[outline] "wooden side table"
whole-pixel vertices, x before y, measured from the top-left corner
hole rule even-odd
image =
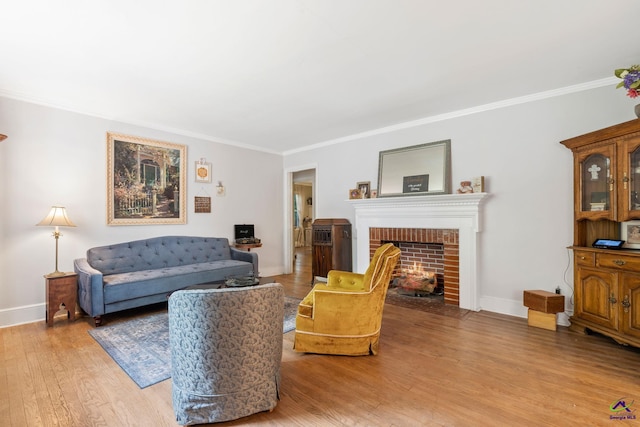
[[[246,249],[249,253],[252,248],[260,248],[262,245],[262,243],[258,243],[242,244],[236,243],[235,246],[236,248],[241,250]]]
[[[46,294],[47,298],[46,305],[46,320],[47,326],[53,326],[54,315],[60,310],[60,306],[62,303],[67,311],[67,317],[73,321],[75,320],[77,297],[77,273],[63,273],[63,275],[57,276],[53,276],[45,275],[46,285]]]

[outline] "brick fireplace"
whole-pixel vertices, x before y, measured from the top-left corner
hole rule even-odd
[[[487,193],[394,197],[388,197],[373,199],[356,199],[348,201],[355,209],[354,231],[354,244],[356,248],[356,256],[355,271],[362,273],[367,269],[371,255],[371,242],[378,240],[401,241],[398,237],[404,233],[409,235],[413,240],[416,233],[428,233],[428,238],[418,238],[418,240],[443,240],[431,243],[442,243],[445,248],[445,266],[449,266],[445,275],[449,276],[451,285],[448,298],[446,288],[445,295],[447,304],[455,304],[462,308],[476,311],[480,310],[478,299],[478,281],[479,259],[477,251],[481,229],[481,208]],[[390,238],[377,238],[378,229],[387,229]],[[457,263],[457,296],[455,291],[456,265]]]
[[[402,252],[399,264],[399,270],[411,269],[413,264],[417,264],[422,269],[434,271],[437,279],[444,287],[444,303],[459,306],[459,253],[458,240],[459,234],[457,229],[384,228],[372,227],[369,231],[369,251],[370,257],[381,244],[392,242],[401,248]]]

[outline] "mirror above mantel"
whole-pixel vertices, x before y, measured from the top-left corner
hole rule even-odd
[[[378,197],[388,197],[451,194],[451,140],[444,140],[435,142],[400,148],[382,151],[379,154],[378,185]]]

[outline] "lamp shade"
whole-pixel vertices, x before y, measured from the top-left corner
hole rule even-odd
[[[60,226],[75,227],[76,225],[72,223],[68,217],[66,212],[65,207],[53,206],[47,216],[36,225],[39,226]]]

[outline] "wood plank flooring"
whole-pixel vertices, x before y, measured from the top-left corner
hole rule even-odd
[[[430,313],[386,304],[384,314],[379,355],[366,357],[348,357],[301,354],[292,351],[293,332],[284,335],[283,346],[281,401],[272,413],[262,413],[218,426],[613,426],[639,425],[640,420],[611,420],[612,415],[638,415],[640,411],[640,353],[637,349],[621,346],[602,336],[586,336],[573,333],[561,326],[557,332],[528,327],[526,320],[485,312],[474,312],[460,318],[446,315],[446,311]],[[0,426],[177,426],[171,404],[171,380],[140,390],[135,384],[86,332],[93,327],[87,317],[71,322],[57,318],[53,328],[46,327],[44,319],[36,323],[0,329]],[[277,277],[285,287],[287,295],[302,297],[310,290],[310,272],[306,250],[300,250],[294,274]],[[619,399],[625,400],[633,412],[612,412],[609,407]],[[106,316],[107,324],[140,313]]]

